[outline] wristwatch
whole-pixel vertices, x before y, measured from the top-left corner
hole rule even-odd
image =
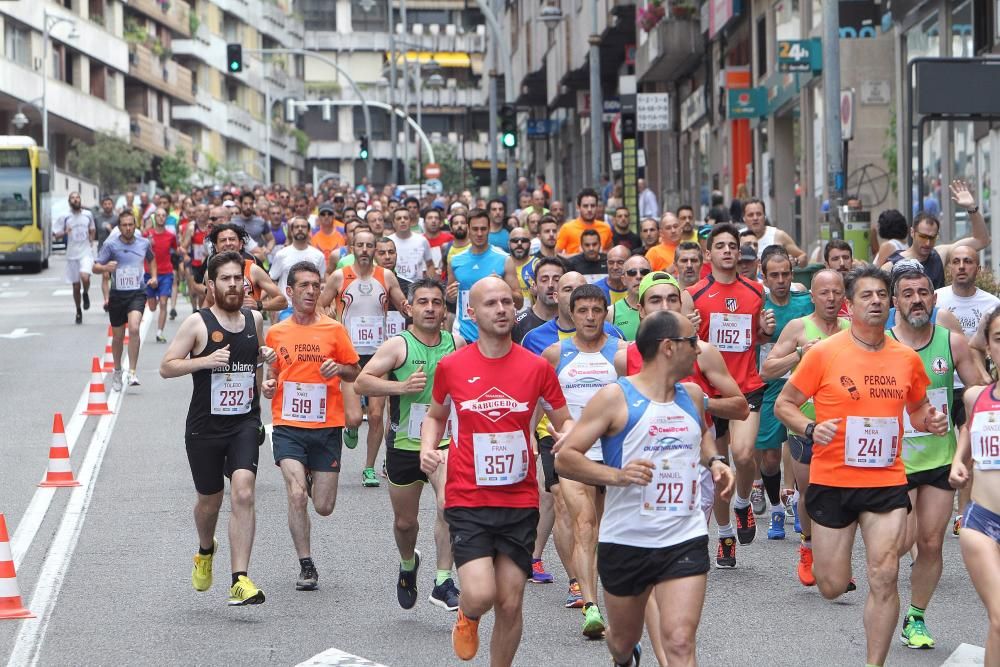
[[[967,209],[967,213],[970,215],[978,213],[980,209],[979,205],[977,205],[971,209]]]
[[[720,455],[716,455],[711,457],[710,458],[709,463],[707,467],[710,468],[713,463],[717,461],[723,463],[725,466],[729,467],[729,462],[727,457]]]
[[[814,431],[816,426],[816,422],[810,422],[804,430],[803,435],[810,440],[812,440]]]

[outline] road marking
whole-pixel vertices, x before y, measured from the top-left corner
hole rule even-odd
[[[72,296],[73,292],[72,288],[64,288],[62,289],[58,289],[52,292],[51,297],[59,297]]]
[[[0,292],[0,298],[22,298],[28,296],[29,292],[27,291],[23,291],[5,290]]]
[[[25,328],[17,328],[6,334],[0,334],[0,338],[11,339],[17,339],[43,335],[40,333],[34,332],[30,332]]]
[[[984,665],[985,656],[985,652],[984,648],[962,642],[958,647],[940,667],[974,667]]]
[[[35,619],[28,619],[21,627],[8,662],[8,667],[21,667],[38,663],[48,625],[82,530],[100,471],[120,410],[125,392],[111,392],[108,402],[113,414],[101,417],[92,437],[84,460],[77,478],[81,485],[73,489],[62,520],[47,553],[35,588],[28,604],[37,615]],[[146,310],[140,328],[140,346],[152,321],[152,313]]]
[[[335,648],[331,648],[303,662],[299,663],[296,667],[315,667],[326,666],[349,667],[386,667],[380,663],[377,663],[359,656],[348,653]]]

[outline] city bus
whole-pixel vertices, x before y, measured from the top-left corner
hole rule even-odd
[[[47,268],[52,247],[50,201],[50,166],[48,152],[43,148],[38,146],[32,138],[24,136],[0,136],[0,266],[23,266],[27,271],[37,272]]]

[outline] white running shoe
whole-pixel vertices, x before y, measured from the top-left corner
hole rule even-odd
[[[128,386],[139,386],[140,383],[135,372],[130,370],[128,378]]]
[[[120,368],[113,371],[111,384],[112,390],[117,392],[121,392],[123,388],[123,384],[122,377],[123,372]]]

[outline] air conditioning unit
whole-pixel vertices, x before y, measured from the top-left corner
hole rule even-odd
[[[436,36],[440,34],[440,25],[436,24],[430,24],[428,27],[429,35]]]
[[[446,80],[446,88],[449,89],[457,89],[458,85],[457,79],[453,78],[450,78]]]
[[[457,33],[455,24],[446,24],[445,27],[445,35],[450,37],[454,37]]]
[[[412,24],[412,33],[415,35],[424,35],[424,24]]]

